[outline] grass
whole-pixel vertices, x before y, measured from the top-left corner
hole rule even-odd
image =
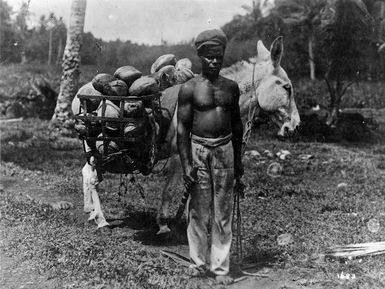
[[[116,288],[148,288],[158,282],[158,288],[169,288],[176,284],[184,285],[183,279],[178,276],[181,271],[167,259],[162,258],[154,251],[150,251],[126,236],[124,232],[115,230],[112,236],[96,235],[91,228],[80,223],[78,219],[66,213],[59,213],[44,205],[40,205],[33,202],[26,203],[17,200],[6,194],[1,199],[2,209],[7,212],[3,225],[8,229],[3,233],[7,242],[2,246],[7,248],[7,255],[18,259],[21,264],[27,264],[34,267],[39,273],[47,275],[51,278],[59,279],[64,287],[75,288],[99,286],[106,283]],[[8,215],[13,216],[10,221]]]
[[[170,244],[179,247],[186,244],[183,227],[170,238],[159,240],[155,238],[155,210],[160,200],[160,189],[165,179],[164,174],[136,178],[144,189],[145,200],[131,184],[130,191],[122,198],[118,197],[119,175],[107,175],[101,186],[101,197],[107,218],[117,218],[125,221],[106,234],[96,231],[96,225],[87,223],[82,212],[81,169],[84,163],[81,145],[74,139],[62,139],[48,130],[48,122],[30,119],[24,122],[2,125],[0,175],[34,182],[27,190],[40,196],[49,195],[74,201],[75,207],[69,211],[56,211],[43,202],[29,199],[17,189],[4,189],[0,191],[1,229],[2,234],[1,251],[14,262],[13,266],[45,276],[57,288],[205,288],[207,281],[189,278],[183,268],[159,254],[159,250]],[[250,145],[262,153],[262,157],[245,156],[245,168],[246,198],[242,202],[244,251],[247,262],[260,262],[260,267],[269,267],[275,278],[292,280],[296,285],[306,288],[385,288],[384,255],[344,260],[323,258],[323,253],[331,246],[364,242],[385,241],[385,163],[384,154],[385,146],[383,142],[348,145],[335,144],[279,142],[259,132],[258,142],[255,137]],[[277,162],[284,168],[279,178],[270,178],[265,171],[271,162]],[[264,149],[276,153],[281,149],[287,149],[292,153],[287,160],[263,156]],[[377,234],[367,230],[367,222],[373,218],[379,219],[381,227]],[[277,237],[285,232],[292,235],[293,243],[283,246],[278,245]],[[341,280],[338,276],[341,272],[355,274],[355,280]],[[180,200],[175,199],[171,207],[174,214]],[[304,154],[311,154],[312,158],[305,160],[300,158]]]

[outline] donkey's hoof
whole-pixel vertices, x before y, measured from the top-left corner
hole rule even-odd
[[[109,227],[109,223],[104,219],[104,217],[102,218],[95,218],[95,222],[97,223],[98,227],[98,229],[101,228],[105,227]]]
[[[158,232],[157,231],[157,235],[164,234],[171,232],[171,231],[167,225],[161,225]]]
[[[88,219],[88,222],[95,220],[97,216],[97,213],[95,211],[91,211]]]

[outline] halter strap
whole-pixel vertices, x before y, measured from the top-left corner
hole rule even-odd
[[[256,98],[255,74],[256,64],[257,63],[253,63],[252,84],[253,93],[252,93],[250,97],[250,101],[248,105],[248,117],[244,127],[244,131],[242,141],[242,155],[243,155],[246,149],[246,147],[249,141],[253,124],[253,120],[257,112],[259,113],[260,109],[259,103],[257,102],[255,106],[252,109],[251,100],[254,96]]]

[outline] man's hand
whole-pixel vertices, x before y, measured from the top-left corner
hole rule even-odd
[[[183,176],[184,184],[186,188],[188,191],[198,182],[197,171],[199,169],[195,168],[187,168],[185,173]]]

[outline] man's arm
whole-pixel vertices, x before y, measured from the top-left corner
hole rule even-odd
[[[190,188],[195,181],[194,176],[192,176],[193,168],[192,164],[191,147],[191,141],[190,134],[192,126],[193,116],[193,87],[191,83],[185,83],[181,88],[178,95],[177,125],[177,145],[182,165],[183,171],[184,176],[183,176],[186,188]]]
[[[233,87],[233,97],[232,120],[232,129],[233,139],[232,141],[234,153],[234,173],[236,179],[240,179],[244,173],[243,169],[242,158],[242,152],[243,130],[243,126],[240,114],[239,100],[240,94],[238,85],[235,83]]]

